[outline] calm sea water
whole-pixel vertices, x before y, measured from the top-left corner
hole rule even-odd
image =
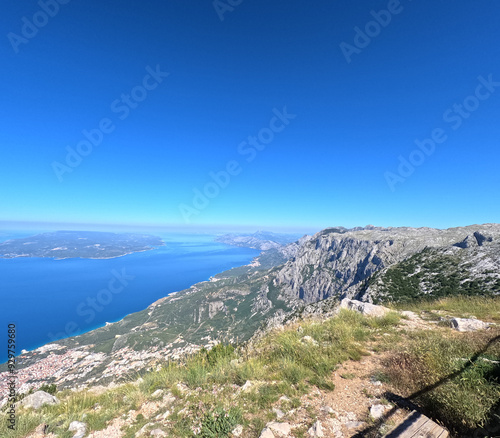
[[[212,241],[214,236],[204,235],[171,235],[162,237],[167,246],[148,251],[106,260],[74,259],[59,260],[39,258],[0,259],[0,337],[6,338],[8,323],[15,323],[17,327],[17,353],[24,349],[30,350],[52,341],[87,331],[121,319],[127,314],[142,310],[161,297],[186,288],[197,282],[207,280],[213,275],[227,269],[249,263],[260,252],[252,249],[233,247]],[[7,361],[7,347],[0,349],[0,363]]]

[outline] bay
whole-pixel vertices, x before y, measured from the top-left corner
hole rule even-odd
[[[249,263],[260,251],[247,248],[232,247],[215,241],[213,235],[177,235],[162,236],[167,246],[111,259],[96,260],[79,258],[59,260],[44,258],[26,258],[0,259],[0,297],[1,301],[0,320],[0,340],[3,333],[7,341],[7,324],[16,324],[17,355],[23,349],[30,350],[64,337],[73,336],[119,320],[128,314],[142,310],[155,301],[173,292],[183,290],[198,282],[208,280],[211,276],[228,269]],[[0,349],[0,363],[7,361],[7,348]]]

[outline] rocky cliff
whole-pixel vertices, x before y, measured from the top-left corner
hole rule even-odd
[[[383,228],[370,226],[360,229],[347,230],[343,228],[334,228],[323,230],[301,245],[295,256],[284,265],[275,276],[274,285],[281,290],[282,296],[311,303],[333,296],[353,296],[360,293],[360,286],[375,273],[394,265],[426,249],[452,250],[463,259],[464,270],[468,266],[475,266],[475,261],[479,261],[486,253],[489,260],[499,256],[498,246],[494,243],[500,241],[500,224],[487,224],[441,230],[429,228]],[[371,293],[362,294],[368,298],[377,294],[373,288]],[[490,269],[498,269],[497,265],[490,263]]]

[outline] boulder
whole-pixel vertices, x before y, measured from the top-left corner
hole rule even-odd
[[[451,327],[458,331],[463,332],[482,330],[489,328],[490,326],[489,324],[477,319],[456,318],[452,318],[450,322],[451,323]]]
[[[340,302],[340,308],[345,308],[351,310],[353,310],[368,316],[380,317],[383,316],[391,310],[383,306],[375,305],[367,302],[363,302],[346,298]]]
[[[38,391],[28,396],[23,399],[20,403],[22,405],[26,408],[32,408],[36,410],[40,408],[46,404],[51,405],[60,404],[59,400],[54,396],[43,391]]]
[[[76,421],[73,421],[70,425],[68,431],[72,432],[76,432],[73,438],[84,438],[86,434],[87,427],[85,423]]]

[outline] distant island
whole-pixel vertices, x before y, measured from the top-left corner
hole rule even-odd
[[[281,234],[265,231],[258,231],[252,234],[237,234],[233,233],[217,236],[216,241],[230,245],[241,247],[246,247],[265,251],[273,249],[279,249],[291,243],[298,241],[302,235],[298,234]]]
[[[137,252],[147,251],[164,245],[163,240],[156,236],[140,234],[80,231],[57,231],[37,235],[25,238],[13,239],[0,243],[0,258],[37,257],[62,259],[73,258],[106,259],[118,257]]]

